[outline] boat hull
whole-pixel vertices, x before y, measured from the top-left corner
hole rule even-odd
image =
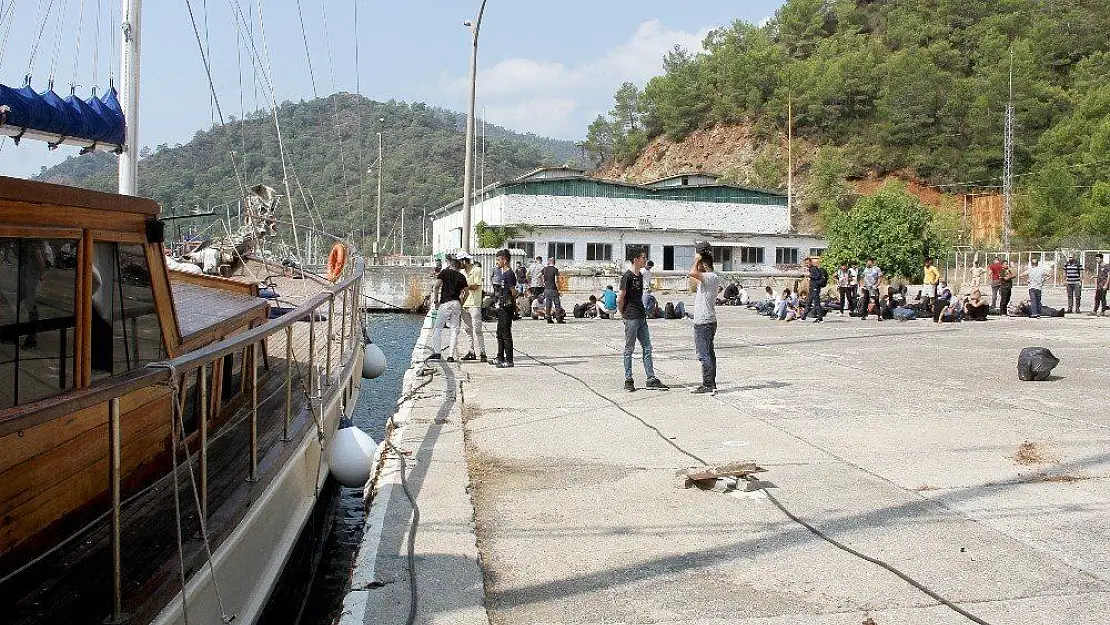
[[[307,428],[296,450],[283,467],[278,470],[266,491],[254,502],[244,518],[213,554],[211,565],[202,567],[187,581],[184,593],[179,593],[152,622],[156,625],[186,625],[185,612],[190,623],[221,623],[233,615],[236,623],[255,623],[263,611],[290,555],[312,513],[317,497],[329,476],[325,450],[328,441],[333,439],[341,416],[351,416],[357,403],[361,381],[357,367],[347,366],[320,410],[325,437],[324,448],[319,444],[315,428]],[[362,349],[360,345],[349,363],[362,363]],[[350,400],[344,399],[348,387]]]

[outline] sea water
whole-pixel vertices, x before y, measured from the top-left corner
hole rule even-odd
[[[325,526],[326,537],[320,545],[311,544],[312,560],[319,559],[315,572],[289,573],[281,591],[282,597],[274,597],[267,609],[263,620],[265,625],[330,625],[338,614],[348,586],[352,563],[363,533],[363,525],[366,512],[361,489],[350,489],[336,486],[333,504],[319,517]],[[380,443],[384,435],[386,423],[393,413],[400,394],[403,377],[409,367],[412,351],[419,337],[423,316],[403,314],[371,314],[366,317],[371,338],[384,352],[388,365],[385,373],[375,380],[363,380],[359,400],[354,413],[354,423]]]

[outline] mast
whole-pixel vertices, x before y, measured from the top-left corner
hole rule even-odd
[[[788,97],[788,190],[787,198],[788,220],[788,231],[793,230],[792,214],[793,192],[793,167],[792,148],[793,144],[792,135],[793,126],[792,107],[792,95]]]
[[[142,0],[122,0],[122,44],[120,102],[126,125],[125,136],[125,144],[119,159],[118,176],[119,194],[124,195],[137,195],[138,145],[138,116],[140,73],[140,33]]]

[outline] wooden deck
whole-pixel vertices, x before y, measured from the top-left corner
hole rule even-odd
[[[209,481],[209,534],[213,551],[230,533],[305,436],[316,436],[316,425],[306,409],[310,323],[304,320],[292,326],[293,363],[287,361],[286,335],[282,332],[270,337],[265,346],[266,357],[259,366],[258,482],[249,482],[250,399],[249,368],[244,367],[240,387],[243,391],[224,415],[215,415],[208,445]],[[111,610],[111,586],[108,519],[106,515],[72,541],[0,587],[0,605],[7,607],[2,621],[37,625],[70,624],[100,624]],[[124,607],[137,624],[148,622],[179,592],[181,575],[178,554],[173,474],[170,456],[166,454],[156,481],[139,492],[125,492],[122,563]],[[176,490],[180,503],[186,577],[205,565],[206,559],[189,470],[179,449],[178,486]],[[180,318],[183,336],[212,326],[224,313],[212,314],[212,294],[174,285],[174,297],[180,310],[190,309]],[[332,380],[339,381],[343,369],[339,342],[342,326],[340,303],[337,299],[332,330]],[[316,362],[322,372],[328,345],[327,320],[319,317],[314,323]],[[286,371],[293,368],[293,416],[289,441],[283,441]],[[223,294],[222,302],[248,310],[261,300]],[[285,288],[294,298],[303,281],[277,277],[279,293]],[[199,480],[197,433],[189,435],[193,475]],[[319,284],[304,280],[305,290],[310,296],[320,293]],[[0,562],[0,578],[15,568]],[[339,384],[328,387],[327,392],[344,392]],[[171,423],[163,425],[168,440]],[[350,361],[350,350],[344,345],[345,357]]]

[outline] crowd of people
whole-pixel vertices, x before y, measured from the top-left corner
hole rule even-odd
[[[805,257],[806,287],[795,290],[764,287],[765,296],[757,302],[737,283],[725,283],[715,271],[710,246],[699,245],[688,275],[696,286],[693,311],[688,313],[682,301],[661,306],[652,291],[652,265],[642,248],[630,248],[628,266],[617,289],[610,285],[573,308],[574,317],[624,320],[623,362],[626,390],[637,391],[631,359],[639,343],[647,389],[668,389],[654,373],[649,318],[693,319],[694,347],[702,367],[702,383],[694,393],[716,393],[716,362],[714,346],[717,324],[715,306],[723,305],[745,306],[775,321],[822,321],[830,311],[866,319],[906,321],[930,317],[934,322],[985,321],[990,314],[1028,317],[1059,316],[1081,312],[1082,267],[1072,255],[1063,266],[1068,301],[1066,310],[1043,306],[1042,293],[1049,274],[1036,257],[1018,274],[1007,261],[997,257],[986,269],[975,263],[962,296],[956,295],[930,257],[923,265],[924,283],[911,300],[907,285],[890,285],[873,257],[861,267],[856,263],[843,263],[831,277],[815,258]],[[482,269],[469,254],[459,253],[437,272],[432,300],[437,307],[430,360],[455,361],[462,329],[470,346],[459,360],[488,362],[500,368],[513,368],[512,322],[526,316],[553,324],[566,322],[561,299],[560,274],[554,258],[537,257],[528,269],[520,261],[513,269],[509,250],[499,250],[491,277],[492,290],[486,292]],[[1096,258],[1093,315],[1105,315],[1107,290],[1110,286],[1110,265],[1100,253]],[[492,359],[487,357],[481,321],[496,321],[497,355]],[[1013,285],[1018,278],[1025,278],[1029,299],[1013,300]],[[835,297],[821,295],[835,278]],[[987,278],[992,292],[989,303],[983,292]],[[442,334],[445,329],[450,333],[445,347]]]

